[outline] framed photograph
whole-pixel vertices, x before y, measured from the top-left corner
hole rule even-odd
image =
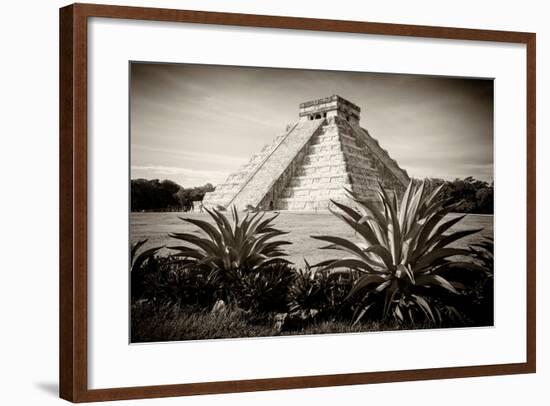
[[[527,373],[536,370],[535,275],[535,34],[527,33],[84,4],[75,4],[60,9],[60,397],[75,402],[98,401]]]

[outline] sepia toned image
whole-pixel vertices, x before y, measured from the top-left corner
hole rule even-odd
[[[493,80],[397,74],[134,62],[130,64],[130,322],[131,343],[316,334],[367,333],[373,331],[493,326]]]

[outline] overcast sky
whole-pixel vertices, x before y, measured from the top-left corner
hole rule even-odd
[[[369,131],[410,176],[452,179],[470,176],[491,182],[493,178],[493,80],[461,79],[407,75],[233,67],[198,65],[133,63],[131,67],[131,178],[170,179],[185,187],[219,183],[279,134],[283,133],[287,124],[298,120],[298,103],[337,94],[361,107],[361,126]]]

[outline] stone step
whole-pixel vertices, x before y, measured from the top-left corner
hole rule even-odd
[[[335,161],[331,162],[328,160],[317,160],[313,162],[303,162],[299,169],[306,169],[304,170],[314,169],[325,168],[329,168],[329,171],[335,171],[341,169],[345,170],[346,166],[345,161]]]
[[[307,191],[316,190],[320,190],[332,188],[339,188],[350,187],[352,186],[344,181],[339,182],[335,181],[335,182],[314,183],[308,184],[302,184],[295,186],[290,186],[284,189],[281,194],[290,197],[295,192]]]
[[[342,147],[341,143],[337,142],[334,143],[313,145],[309,146],[308,150],[308,154],[314,154],[326,152],[335,152],[342,151]]]
[[[287,202],[281,201],[277,201],[275,205],[275,209],[278,210],[300,211],[305,210],[327,210],[331,202],[327,199],[328,200],[306,201]]]
[[[297,176],[292,178],[289,183],[287,187],[303,187],[313,185],[318,185],[337,184],[339,185],[347,182],[348,175],[345,173],[337,175],[331,176]]]
[[[335,165],[344,164],[345,162],[344,154],[340,151],[336,152],[330,152],[319,154],[309,154],[304,157],[303,164],[305,165],[309,164],[322,163],[329,163]]]
[[[336,166],[327,166],[305,167],[298,170],[295,176],[302,177],[324,177],[340,175],[346,173],[345,165],[340,165]]]
[[[309,148],[317,147],[322,146],[332,146],[336,145],[340,146],[341,145],[341,141],[337,138],[334,140],[320,140],[319,142],[315,142],[313,139],[312,142],[310,144]]]
[[[314,200],[328,200],[334,198],[341,197],[345,197],[345,191],[335,190],[335,191],[328,193],[321,194],[317,194],[313,193],[313,194],[297,196],[289,197],[282,197],[277,200],[280,202],[284,202],[288,204],[298,202],[304,202]]]
[[[313,139],[310,145],[316,145],[325,143],[338,142],[339,142],[339,138],[338,134],[330,135],[323,134],[323,135],[318,136]]]
[[[308,199],[278,199],[275,204],[275,209],[280,210],[326,210],[330,207],[334,207],[331,201],[332,200],[344,203],[349,205],[351,204],[350,200],[346,197],[344,193],[336,194],[332,196],[326,197],[312,197]]]
[[[313,198],[329,198],[341,195],[345,193],[343,185],[338,187],[330,189],[331,188],[311,189],[306,188],[298,190],[285,190],[282,194],[279,200],[300,200],[298,201],[307,200]]]

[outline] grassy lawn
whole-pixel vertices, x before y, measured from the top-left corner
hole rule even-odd
[[[272,319],[252,320],[248,313],[237,310],[229,310],[223,313],[213,314],[206,310],[199,311],[173,305],[161,306],[150,303],[141,303],[132,305],[131,343],[178,341],[229,338],[242,338],[322,334],[334,334],[397,330],[402,329],[420,329],[428,327],[423,325],[411,326],[401,326],[394,322],[389,321],[384,324],[374,321],[366,321],[353,325],[349,322],[339,321],[324,321],[312,322],[298,328],[281,331],[275,330]]]
[[[318,213],[281,212],[275,223],[281,230],[291,232],[285,238],[294,244],[287,246],[290,260],[299,266],[303,266],[303,257],[311,264],[343,255],[339,252],[330,250],[318,250],[324,243],[309,237],[313,235],[333,235],[351,239],[356,238],[352,229],[328,212]],[[144,248],[164,245],[168,246],[178,244],[167,235],[173,232],[199,232],[195,227],[180,220],[178,216],[201,219],[211,221],[207,213],[130,213],[130,238],[132,243],[145,238],[149,239]],[[469,214],[450,230],[455,231],[466,229],[483,228],[481,232],[465,238],[452,245],[456,247],[463,247],[479,241],[484,237],[493,237],[493,215],[477,215]],[[450,214],[450,218],[459,214]]]

